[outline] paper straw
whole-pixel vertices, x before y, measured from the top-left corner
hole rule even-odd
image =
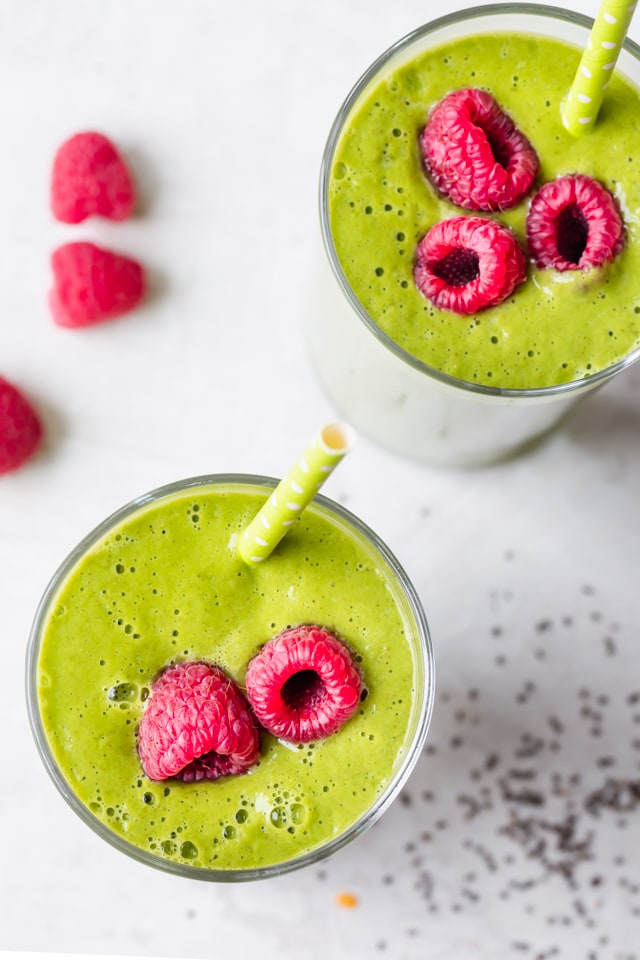
[[[562,121],[566,129],[574,136],[579,136],[591,130],[594,125],[621,48],[627,33],[637,0],[603,0],[592,28],[587,45],[584,51],[571,89],[561,108]]]
[[[267,558],[292,526],[337,465],[352,446],[353,436],[351,429],[339,424],[328,424],[322,428],[307,447],[286,476],[278,485],[255,517],[239,538],[238,549],[244,561],[249,564],[256,564]]]

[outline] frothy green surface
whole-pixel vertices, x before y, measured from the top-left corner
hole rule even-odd
[[[416,629],[405,600],[383,558],[364,541],[311,506],[266,562],[250,569],[239,559],[235,541],[270,492],[261,488],[205,486],[183,493],[140,510],[97,544],[73,569],[52,603],[38,666],[39,703],[49,745],[68,783],[83,804],[111,830],[147,852],[196,867],[221,869],[258,867],[291,859],[343,833],[382,793],[403,757],[414,691],[414,665],[411,649]],[[289,626],[313,622],[329,627],[346,640],[360,661],[368,694],[354,717],[334,737],[302,747],[286,746],[265,733],[261,737],[261,761],[249,774],[201,783],[151,782],[143,774],[136,751],[136,730],[151,683],[165,665],[175,660],[205,659],[220,665],[241,685],[249,660],[267,640]]]
[[[560,105],[573,81],[580,51],[567,44],[539,36],[494,34],[462,39],[421,55],[388,76],[372,90],[346,125],[335,154],[330,185],[329,214],[336,249],[347,278],[367,312],[396,343],[421,361],[463,380],[507,388],[541,387],[583,378],[625,357],[640,344],[640,245],[637,241],[640,206],[640,101],[637,90],[619,75],[613,76],[594,131],[580,139],[570,136],[560,122]],[[626,223],[627,245],[614,263],[601,270],[560,272],[529,267],[528,278],[505,303],[466,317],[435,309],[417,290],[412,276],[416,245],[435,222],[452,216],[475,215],[443,200],[424,175],[418,140],[430,109],[448,92],[463,87],[488,89],[531,141],[541,161],[536,186],[562,175],[581,172],[600,180],[614,194]],[[495,218],[511,227],[524,247],[528,200]]]

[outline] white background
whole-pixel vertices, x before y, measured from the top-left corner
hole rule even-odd
[[[2,614],[0,950],[190,957],[258,956],[266,960],[333,957],[437,960],[567,958],[629,960],[640,955],[638,872],[632,853],[640,848],[640,808],[618,812],[587,804],[609,777],[628,787],[640,778],[639,609],[640,370],[635,367],[586,401],[557,435],[524,459],[474,473],[435,470],[393,457],[362,439],[324,488],[383,536],[413,579],[427,612],[436,651],[438,697],[428,745],[404,794],[373,830],[321,867],[269,882],[224,886],[180,880],[131,862],[93,835],[60,799],[38,759],[27,723],[23,689],[25,645],[36,603],[55,567],[82,536],[112,510],[148,489],[184,476],[238,470],[281,476],[319,425],[336,416],[314,379],[304,341],[318,238],[317,179],[323,142],[338,105],[368,63],[394,41],[429,18],[472,4],[407,0],[246,0],[242,4],[200,0],[0,0],[0,374],[20,385],[40,410],[47,433],[42,453],[23,469],[0,479],[0,597]],[[81,332],[56,329],[46,309],[50,254],[57,243],[86,238],[139,258],[147,266],[153,289],[145,307],[120,320]],[[141,197],[137,216],[125,224],[56,225],[48,209],[48,181],[54,150],[69,134],[93,127],[117,142],[134,172]],[[538,846],[504,832],[512,811],[537,818]],[[543,788],[542,806],[513,805],[507,794],[515,784]],[[580,839],[586,856],[570,878],[555,869]],[[335,900],[342,891],[356,895],[357,906],[348,911]],[[594,16],[596,0],[585,0],[581,10]],[[520,748],[538,742],[533,759]]]

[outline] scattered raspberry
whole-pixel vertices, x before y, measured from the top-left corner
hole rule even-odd
[[[552,267],[559,271],[584,270],[601,265],[613,259],[622,248],[624,241],[624,226],[613,197],[600,183],[585,175],[579,174],[560,178],[544,185],[532,200],[527,220],[527,238],[533,259],[540,268]]]
[[[421,136],[421,144],[426,169],[438,189],[457,205],[470,209],[488,211],[502,210],[515,206],[529,191],[538,170],[537,154],[529,141],[489,93],[476,89],[461,89],[451,93],[438,103],[431,113]]]
[[[329,736],[344,724],[356,710],[362,689],[361,675],[345,644],[325,629],[315,626],[299,626],[285,631],[267,643],[249,664],[245,680],[248,697],[259,722],[275,736],[297,744]]]
[[[50,194],[52,212],[58,220],[68,223],[79,223],[94,214],[116,221],[124,220],[131,214],[135,200],[135,191],[131,176],[123,160],[110,140],[101,134],[94,132],[83,132],[70,137],[57,151],[53,166]]]
[[[54,251],[51,262],[54,276],[54,287],[50,294],[50,305],[54,320],[60,327],[83,327],[116,317],[134,309],[141,301],[144,295],[144,273],[140,264],[134,260],[101,248],[87,242],[67,243]]]
[[[415,282],[423,295],[439,308],[461,314],[470,314],[503,301],[526,276],[526,264],[524,254],[510,230],[495,221],[477,217],[456,217],[439,222],[428,232],[418,245],[414,273]]]
[[[43,433],[42,427],[37,415],[30,403],[16,387],[0,376],[0,475],[16,469],[35,453],[40,444]]]
[[[245,773],[258,759],[259,751],[258,726],[239,687],[219,668],[200,661],[181,663],[168,667],[154,684],[138,729],[138,752],[146,775],[154,781],[174,777],[187,782]]]

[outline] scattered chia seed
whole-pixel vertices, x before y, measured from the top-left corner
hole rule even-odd
[[[382,902],[401,905],[389,927],[372,928],[368,951],[385,949],[390,957],[412,946],[394,942],[394,932],[442,956],[492,955],[527,960],[640,960],[640,876],[637,865],[640,846],[640,687],[635,670],[637,635],[615,623],[591,585],[577,587],[577,603],[569,616],[566,597],[563,605],[514,628],[505,608],[514,595],[505,588],[489,593],[484,647],[448,661],[445,643],[433,726],[417,768],[395,807],[393,834],[381,830],[401,862],[392,872],[383,847],[378,875]]]
[[[581,936],[592,936],[592,955],[599,960],[640,960],[633,948],[640,940],[640,927],[619,936],[617,952],[610,947],[611,937],[603,936],[602,915],[608,901],[632,923],[640,916],[640,881],[617,850],[638,849],[640,838],[640,765],[629,768],[630,751],[640,751],[640,737],[628,735],[640,722],[640,689],[617,692],[614,685],[604,690],[585,684],[550,701],[545,685],[549,648],[531,645],[535,658],[530,677],[521,674],[526,665],[509,655],[509,666],[494,687],[501,691],[502,703],[483,692],[483,708],[470,711],[454,687],[440,693],[445,714],[439,718],[443,733],[425,751],[426,769],[434,765],[431,788],[415,794],[415,813],[430,839],[429,872],[420,865],[415,886],[429,913],[462,917],[468,911],[475,917],[490,904],[504,901],[511,913],[521,909],[523,916],[537,917],[541,935],[553,929],[559,942],[561,931],[581,931]],[[535,622],[530,633],[556,648],[554,624],[575,629],[578,622],[595,633],[606,618],[601,612],[586,609],[581,617],[544,617]],[[555,943],[533,943],[527,927],[528,938],[513,939],[509,949],[532,960],[573,959],[578,955]],[[602,655],[609,660],[619,647],[608,635]],[[506,627],[490,626],[489,635],[508,642]],[[438,851],[446,850],[446,878],[436,866]],[[624,832],[634,829],[635,847],[621,841]],[[451,814],[445,823],[438,815],[444,808],[444,791]],[[446,793],[453,770],[457,788],[453,794]],[[507,664],[506,655],[493,657],[495,667]],[[583,595],[593,597],[595,590],[585,586]]]

